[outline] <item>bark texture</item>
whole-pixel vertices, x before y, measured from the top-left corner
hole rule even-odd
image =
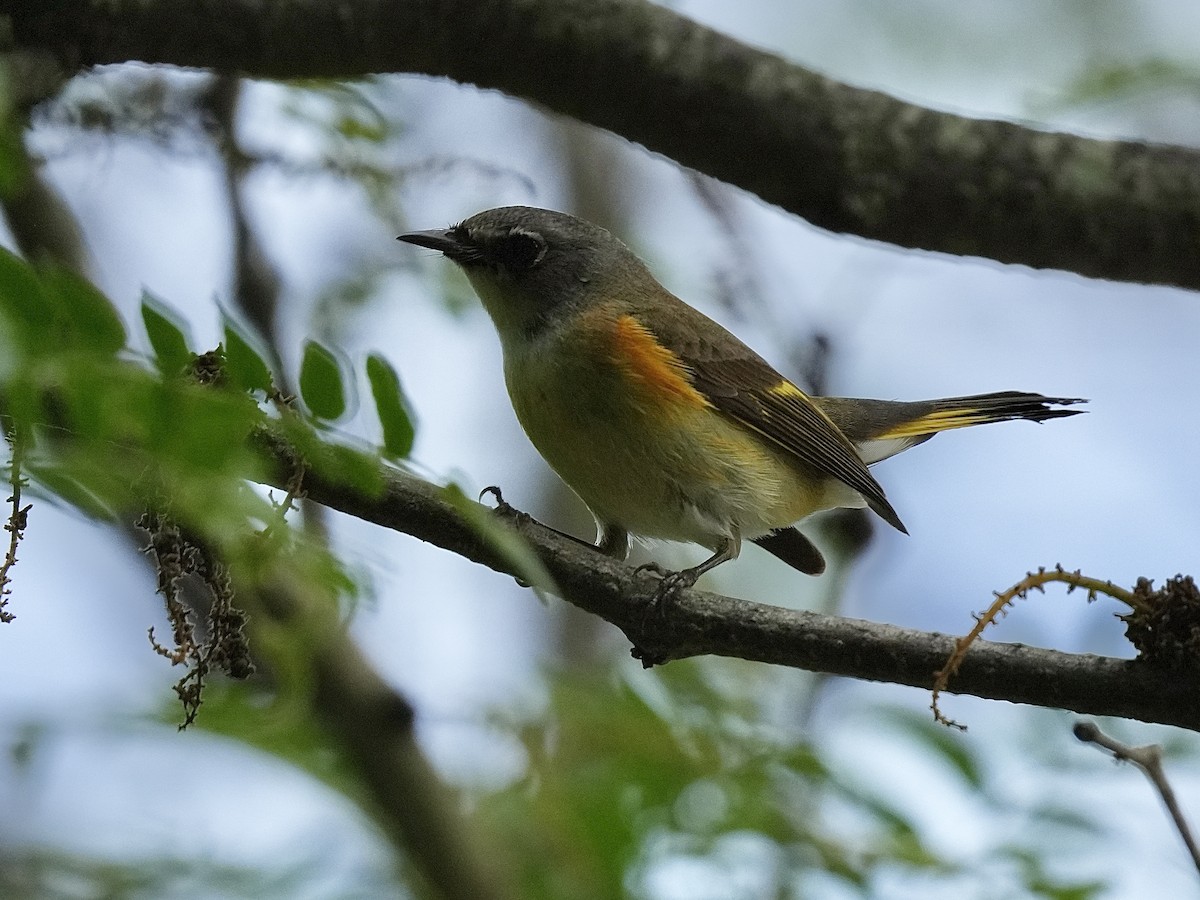
[[[792,211],[818,227],[916,248],[1075,272],[1092,277],[1200,288],[1200,153],[1191,149],[1050,133],[1007,122],[972,119],[914,106],[882,94],[839,83],[640,0],[181,0],[0,0],[18,47],[51,52],[69,72],[100,64],[140,61],[227,70],[258,78],[353,78],[378,73],[424,73],[500,90],[612,131]]]

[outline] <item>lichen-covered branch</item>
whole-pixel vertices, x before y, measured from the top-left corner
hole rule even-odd
[[[18,47],[52,52],[68,71],[99,64],[138,61],[229,70],[260,78],[353,78],[378,73],[424,73],[498,89],[615,132],[689,166],[757,194],[821,227],[909,247],[982,257],[1118,280],[1200,287],[1200,152],[1190,149],[1049,133],[1007,122],[970,119],[908,104],[883,94],[849,86],[722,35],[660,6],[635,0],[283,0],[0,0]]]

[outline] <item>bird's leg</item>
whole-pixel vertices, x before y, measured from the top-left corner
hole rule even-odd
[[[635,572],[652,571],[661,576],[661,580],[646,606],[643,627],[647,627],[649,616],[655,613],[660,619],[665,618],[669,604],[674,601],[680,590],[692,587],[701,576],[722,563],[735,559],[739,555],[741,543],[740,533],[735,528],[732,534],[719,540],[712,555],[696,566],[674,572],[667,571],[657,563],[651,562],[638,566]],[[634,646],[631,651],[633,657],[640,660],[646,669],[663,662],[667,658],[644,647]]]
[[[712,556],[693,567],[674,572],[667,571],[657,563],[652,562],[638,566],[635,572],[651,571],[662,576],[662,580],[655,594],[655,604],[674,595],[680,590],[692,587],[701,576],[721,564],[737,558],[741,548],[741,537],[738,529],[733,529],[731,534],[720,539],[717,543]]]
[[[620,526],[609,523],[600,523],[600,539],[596,547],[600,552],[619,561],[623,561],[627,558],[629,550],[629,534],[627,530]]]
[[[480,491],[478,502],[482,502],[485,496],[490,495],[495,498],[496,504],[494,511],[500,517],[512,519],[518,522],[525,521],[534,521],[530,515],[513,507],[504,499],[500,488],[495,485],[489,485]]]
[[[618,526],[603,525],[600,543],[598,545],[539,522],[531,515],[516,508],[503,499],[500,488],[494,485],[484,488],[480,493],[480,501],[487,494],[495,498],[496,504],[494,511],[497,516],[513,521],[518,525],[533,522],[568,540],[593,550],[598,550],[608,556],[623,561],[628,552],[628,532]]]

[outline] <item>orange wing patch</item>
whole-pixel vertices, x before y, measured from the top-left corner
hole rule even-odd
[[[654,400],[702,408],[710,405],[707,399],[694,387],[687,368],[675,353],[658,342],[655,336],[632,315],[624,315],[616,320],[613,336],[613,357],[618,366]]]

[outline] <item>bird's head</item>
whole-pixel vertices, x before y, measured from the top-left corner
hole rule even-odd
[[[412,232],[398,236],[400,240],[441,252],[463,269],[505,342],[519,336],[528,337],[569,314],[610,298],[633,300],[635,294],[657,284],[644,265],[625,244],[603,228],[565,213],[529,207],[515,206],[485,210],[448,229]]]

